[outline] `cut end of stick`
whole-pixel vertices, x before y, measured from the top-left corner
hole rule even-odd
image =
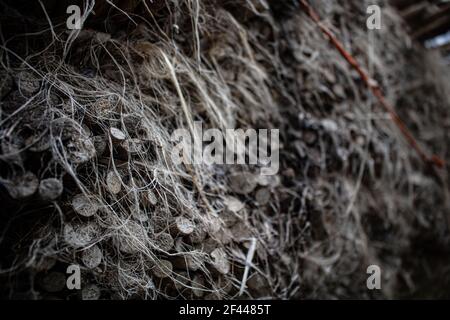
[[[82,216],[88,217],[92,216],[97,212],[98,208],[98,206],[94,199],[91,199],[82,194],[77,194],[72,200],[72,206],[75,212]]]
[[[40,197],[44,200],[54,200],[61,196],[61,195],[63,191],[63,185],[61,181],[55,178],[50,178],[42,180],[41,181],[39,185],[39,193]]]
[[[175,219],[174,228],[174,232],[178,234],[186,235],[190,235],[194,231],[195,227],[194,223],[190,220],[184,217],[180,216]]]

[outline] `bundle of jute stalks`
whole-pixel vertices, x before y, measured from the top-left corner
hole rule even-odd
[[[81,30],[67,28],[63,2],[41,1],[32,12],[25,10],[23,1],[5,1],[2,12],[0,133],[1,234],[0,295],[41,299],[118,299],[349,298],[374,298],[410,295],[436,279],[423,272],[427,256],[421,240],[426,239],[439,253],[447,248],[447,176],[441,171],[427,167],[402,138],[394,124],[377,106],[359,77],[294,1],[239,0],[230,2],[189,0],[185,1],[79,1],[85,21]],[[445,159],[448,154],[448,100],[444,100],[445,89],[422,53],[409,39],[398,16],[385,1],[374,1],[381,6],[387,30],[371,33],[365,27],[367,1],[311,1],[323,20],[373,78],[418,140]],[[237,164],[175,161],[173,133],[181,128],[195,137],[194,122],[208,129],[278,130],[280,141],[270,152],[279,154],[279,170],[271,175],[261,175],[262,164]],[[380,292],[366,290],[367,266],[380,265],[384,283]],[[446,280],[447,259],[438,260],[435,275]],[[80,269],[80,288],[67,287],[67,278]],[[438,289],[428,295],[439,296]]]

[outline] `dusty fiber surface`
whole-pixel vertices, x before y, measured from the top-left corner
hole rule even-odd
[[[154,299],[158,298],[203,299],[264,298],[280,299],[335,298],[449,297],[449,205],[448,166],[438,170],[423,163],[358,77],[295,2],[255,0],[215,1],[177,1],[129,2],[128,8],[114,9],[99,0],[95,17],[88,19],[83,30],[67,30],[64,18],[58,20],[50,0],[43,7],[37,3],[34,16],[20,7],[21,1],[2,3],[0,55],[1,88],[0,127],[1,232],[0,290],[2,298],[65,299]],[[447,75],[441,72],[438,59],[410,40],[396,12],[385,1],[322,1],[311,2],[328,26],[376,81],[421,144],[447,161],[449,157],[450,102]],[[176,128],[192,128],[193,121],[201,121],[204,128],[280,129],[280,172],[268,178],[260,176],[254,165],[175,164],[169,156],[174,144],[169,138]],[[383,8],[383,27],[379,32],[366,30],[366,7],[375,2]],[[82,291],[70,291],[65,286],[66,268],[74,264],[81,267]],[[380,265],[383,285],[381,291],[369,291],[366,286],[368,265]],[[92,14],[93,4],[87,1],[84,12]],[[254,250],[254,256],[248,261],[248,252]]]

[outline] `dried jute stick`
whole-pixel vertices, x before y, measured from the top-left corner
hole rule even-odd
[[[166,64],[169,69],[173,84],[174,84],[179,97],[182,109],[188,123],[191,132],[194,138],[196,136],[196,132],[195,132],[191,114],[192,114],[185,100],[179,84],[176,76],[174,68],[167,55],[161,52],[164,58]],[[185,160],[187,170],[192,177],[193,182],[201,198],[208,210],[207,213],[212,214],[214,210],[205,195],[203,188],[199,182],[198,177],[200,176],[195,167],[194,168]]]
[[[249,271],[250,269],[253,258],[256,248],[256,238],[252,238],[251,241],[251,245],[247,254],[244,273],[239,292],[239,296],[241,296],[244,292],[246,285],[247,280]]]
[[[346,50],[342,44],[333,34],[321,21],[321,19],[316,11],[308,4],[307,0],[298,0],[301,7],[303,7],[308,15],[317,25],[323,33],[345,59],[356,71],[369,89],[378,100],[385,111],[388,112],[391,118],[400,130],[410,145],[418,154],[423,161],[441,168],[445,167],[445,162],[436,155],[428,155],[421,147],[407,127],[406,125],[395,111],[393,106],[386,100],[379,86],[363,69],[352,55]]]

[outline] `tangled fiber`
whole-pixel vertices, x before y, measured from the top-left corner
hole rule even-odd
[[[20,6],[27,2],[9,1],[2,2],[0,59],[1,85],[0,129],[1,237],[1,297],[44,299],[129,299],[340,298],[449,297],[449,231],[448,166],[442,170],[428,167],[412,150],[369,91],[295,1],[244,0],[222,1],[153,1],[82,1],[84,27],[80,30],[67,30],[64,17],[56,14],[65,1],[39,1],[31,14]],[[449,160],[450,93],[438,59],[410,40],[398,15],[384,0],[368,1],[311,1],[323,18],[323,23],[339,37],[347,49],[373,77],[413,133],[431,151]],[[174,145],[170,134],[181,127],[193,133],[193,121],[201,121],[204,128],[280,129],[280,173],[274,176],[260,176],[256,165],[216,165],[175,163],[170,156]],[[383,8],[383,28],[377,32],[366,30],[366,7],[375,2]],[[81,266],[82,291],[68,290],[65,286],[66,268],[71,265]],[[380,291],[366,290],[367,266],[380,265],[383,285]]]

